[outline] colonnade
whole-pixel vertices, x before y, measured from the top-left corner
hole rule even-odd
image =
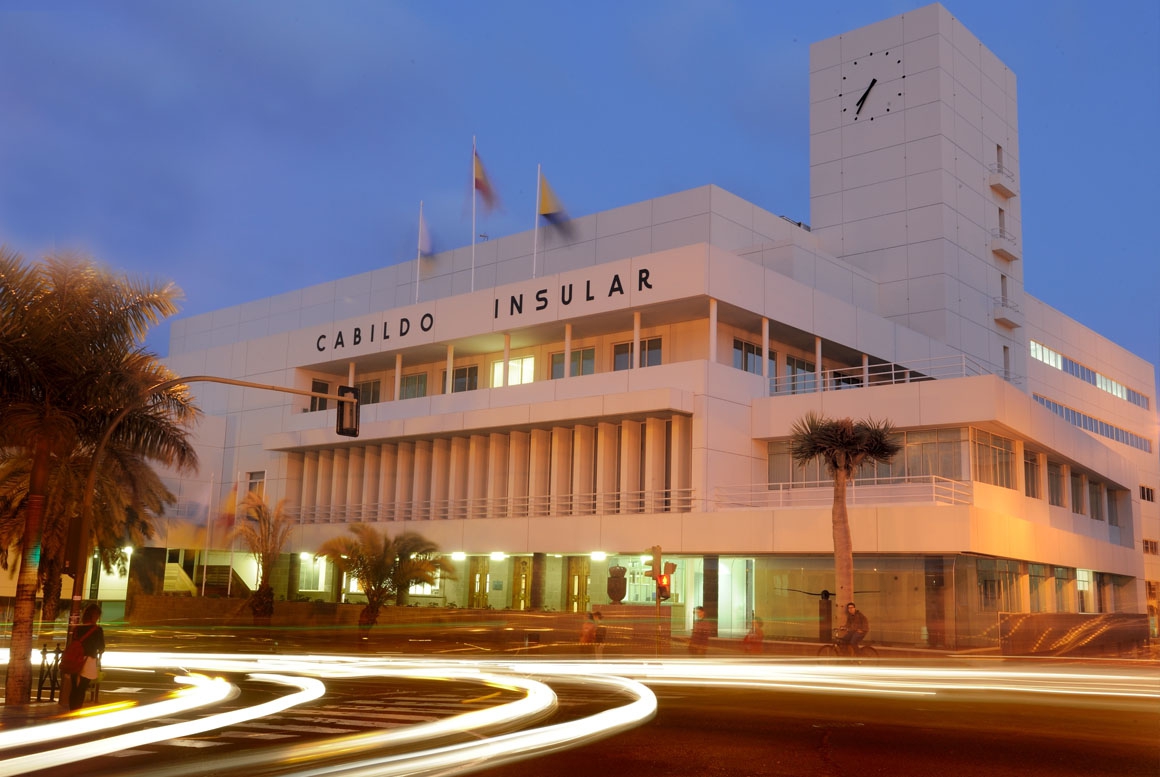
[[[659,512],[687,512],[691,507],[692,422],[690,416],[675,415],[524,430],[487,432],[289,452],[286,500],[303,522],[336,522],[426,520]]]

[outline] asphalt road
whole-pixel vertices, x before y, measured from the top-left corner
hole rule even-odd
[[[1160,707],[1152,703],[1066,706],[1030,696],[1020,700],[989,701],[986,693],[967,690],[919,703],[879,697],[665,686],[656,690],[660,706],[652,722],[592,745],[475,773],[480,777],[526,777],[533,775],[590,777],[606,775],[693,777],[757,777],[793,775],[802,777],[911,776],[1061,777],[1076,776],[1156,777],[1160,772]]]

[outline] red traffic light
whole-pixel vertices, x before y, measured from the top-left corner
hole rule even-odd
[[[657,578],[657,601],[664,601],[669,599],[671,595],[670,586],[670,575],[666,574],[660,574]]]

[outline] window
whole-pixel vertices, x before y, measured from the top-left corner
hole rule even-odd
[[[1056,597],[1056,612],[1075,612],[1075,570],[1061,567],[1054,567],[1054,573]]]
[[[526,356],[524,357],[510,358],[508,362],[508,386],[532,383],[534,379],[535,356]],[[503,360],[493,362],[492,375],[492,387],[503,387]]]
[[[760,346],[738,339],[733,340],[733,367],[758,375],[762,375],[762,365],[760,357],[761,350]],[[776,353],[770,350],[767,355],[769,362],[767,372],[768,376],[772,378],[775,373]]]
[[[1051,349],[1035,341],[1030,341],[1030,354],[1032,358],[1069,374],[1099,388],[1104,391],[1145,409],[1149,409],[1150,403],[1148,397],[1066,357]]]
[[[255,493],[259,496],[264,498],[265,494],[264,487],[265,475],[265,471],[247,472],[247,484],[246,493]]]
[[[414,584],[409,587],[409,595],[426,596],[439,595],[441,578],[438,570],[436,570],[433,584],[419,583]]]
[[[1025,496],[1038,499],[1043,497],[1039,492],[1040,486],[1039,482],[1040,470],[1038,456],[1035,452],[1024,451],[1024,458]]]
[[[979,482],[1007,488],[1015,488],[1014,465],[1014,441],[979,429],[972,428],[974,479]]]
[[[1019,571],[1018,562],[1010,560],[978,558],[976,562],[977,582],[980,600],[980,610],[986,612],[1017,612],[1021,610],[1018,591]]]
[[[1097,482],[1088,482],[1088,493],[1089,515],[1093,520],[1104,521],[1104,516],[1102,490],[1102,485]]]
[[[1083,477],[1078,473],[1072,472],[1070,476],[1070,485],[1071,507],[1073,513],[1080,514],[1086,514],[1084,507],[1084,500]]]
[[[359,401],[360,405],[376,404],[380,402],[381,380],[367,380],[369,381],[358,382],[355,386],[359,393]]]
[[[1143,451],[1152,453],[1152,441],[1129,431],[1093,417],[1038,394],[1033,394],[1035,401],[1073,425]]]
[[[472,365],[454,369],[452,374],[451,393],[458,393],[466,391],[472,391],[478,389],[478,366]],[[441,386],[445,386],[447,373],[444,369],[442,372]]]
[[[821,462],[816,459],[801,466],[792,460],[789,440],[782,440],[769,443],[768,449],[769,453],[768,468],[770,484],[790,484],[795,486],[818,485],[823,482],[826,477]]]
[[[806,361],[795,357],[787,356],[786,361],[786,370],[781,390],[792,394],[811,393],[816,390],[815,364]]]
[[[1092,570],[1076,569],[1076,588],[1079,612],[1084,613],[1090,613],[1097,612],[1093,582],[1094,576]]]
[[[1048,567],[1040,564],[1029,564],[1028,569],[1030,608],[1030,612],[1047,612],[1048,575]]]
[[[861,482],[886,482],[906,479],[939,477],[951,480],[964,480],[967,431],[964,427],[933,430],[918,430],[895,433],[892,438],[901,445],[901,450],[890,462],[862,464],[854,478]],[[769,442],[767,451],[769,484],[778,484],[830,481],[821,464],[814,462],[804,468],[793,463],[788,440]]]
[[[571,351],[571,363],[570,376],[590,375],[595,373],[595,347]],[[551,380],[564,378],[564,352],[551,354]]]
[[[1156,555],[1160,555],[1160,541],[1145,539],[1143,542],[1143,551],[1145,554]]]
[[[1154,502],[1155,500],[1155,493],[1153,488],[1141,485],[1140,488],[1140,496],[1143,501]]]
[[[1117,489],[1107,488],[1106,491],[1107,516],[1109,526],[1120,526],[1119,517],[1119,504],[1121,496],[1126,496],[1129,492]]]
[[[311,397],[310,402],[310,412],[323,411],[327,410],[327,399],[319,397]],[[311,392],[330,394],[330,384],[322,380],[312,379]]]
[[[1062,466],[1058,463],[1049,461],[1047,466],[1048,482],[1048,492],[1049,504],[1053,506],[1065,506],[1064,497],[1063,474]]]
[[[404,375],[401,380],[400,391],[400,399],[418,398],[427,396],[427,373],[418,373],[410,375]]]
[[[640,367],[661,365],[661,337],[640,340],[640,356],[638,360]],[[614,371],[628,370],[631,364],[632,342],[614,345]]]
[[[315,558],[304,552],[300,557],[300,563],[298,585],[298,591],[321,591],[325,590],[327,562],[326,558]]]

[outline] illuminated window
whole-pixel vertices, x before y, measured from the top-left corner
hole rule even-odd
[[[535,356],[530,356],[509,359],[508,365],[508,386],[530,383],[534,382]],[[493,362],[492,377],[492,387],[503,387],[503,360]]]
[[[298,585],[298,591],[321,591],[325,590],[327,562],[325,558],[308,558],[301,560]]]
[[[417,583],[410,586],[409,590],[409,594],[419,596],[426,596],[439,595],[440,591],[440,585],[441,579],[438,571],[436,571],[434,584],[421,583]]]

